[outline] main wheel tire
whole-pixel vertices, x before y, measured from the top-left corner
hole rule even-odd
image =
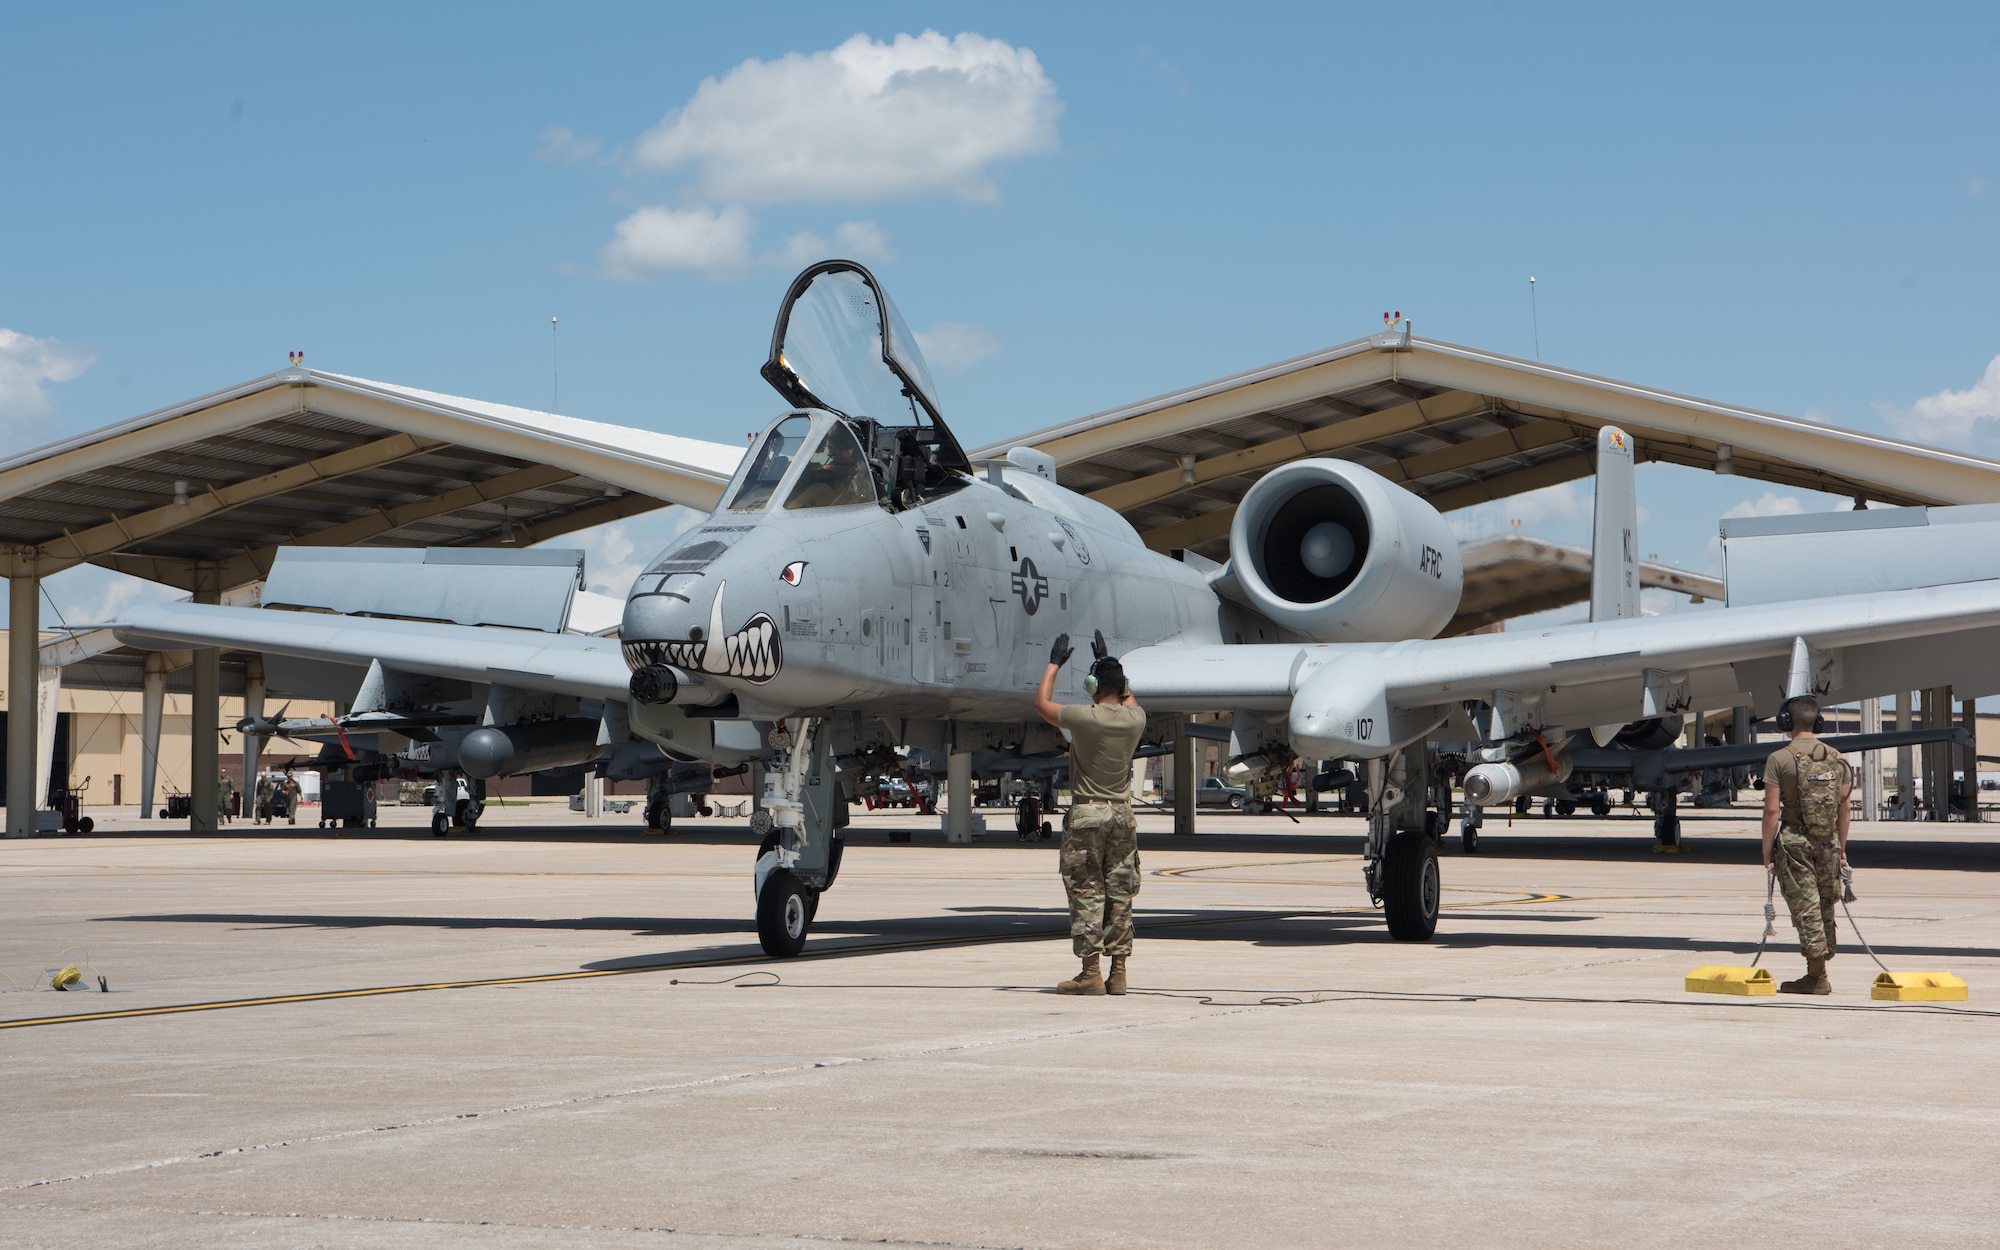
[[[1655,817],[1655,839],[1661,846],[1676,847],[1680,844],[1680,822],[1675,814],[1664,812]]]
[[[1532,800],[1529,796],[1523,795],[1517,797],[1514,804],[1514,811],[1516,815],[1529,815]]]
[[[432,836],[439,838],[447,837],[449,830],[449,818],[443,813],[434,812],[431,821]]]
[[[803,951],[814,908],[810,889],[787,869],[777,869],[770,874],[759,897],[757,909],[757,921],[760,943],[765,953],[775,958],[791,958]]]
[[[1400,941],[1427,941],[1435,934],[1441,891],[1436,839],[1423,832],[1401,831],[1391,837],[1384,857],[1383,874],[1385,914],[1391,936]]]

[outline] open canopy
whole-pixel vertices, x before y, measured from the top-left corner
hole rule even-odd
[[[865,417],[890,426],[905,425],[904,413],[912,414],[918,423],[942,421],[931,374],[899,312],[870,272],[858,263],[835,259],[814,264],[795,278],[780,308],[770,354],[761,374],[794,406],[823,408],[849,417]]]

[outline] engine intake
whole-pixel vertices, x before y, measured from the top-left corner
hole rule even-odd
[[[1224,583],[1233,582],[1234,597],[1278,625],[1322,642],[1380,641],[1435,637],[1459,607],[1463,573],[1457,544],[1442,516],[1424,501],[1362,466],[1341,460],[1311,459],[1284,465],[1261,478],[1241,500],[1230,530],[1231,559]]]

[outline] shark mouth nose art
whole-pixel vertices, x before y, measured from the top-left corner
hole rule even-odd
[[[767,683],[779,673],[783,665],[782,643],[776,623],[767,612],[757,611],[734,633],[723,633],[725,581],[720,583],[711,606],[709,629],[704,633],[691,630],[692,637],[682,640],[632,641],[623,644],[625,660],[634,671],[647,664],[665,664],[688,670]]]

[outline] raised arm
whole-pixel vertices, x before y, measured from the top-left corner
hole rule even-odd
[[[1052,645],[1049,662],[1036,690],[1034,706],[1037,714],[1049,724],[1059,727],[1060,706],[1053,701],[1053,690],[1056,677],[1072,653],[1068,633],[1057,636]]]

